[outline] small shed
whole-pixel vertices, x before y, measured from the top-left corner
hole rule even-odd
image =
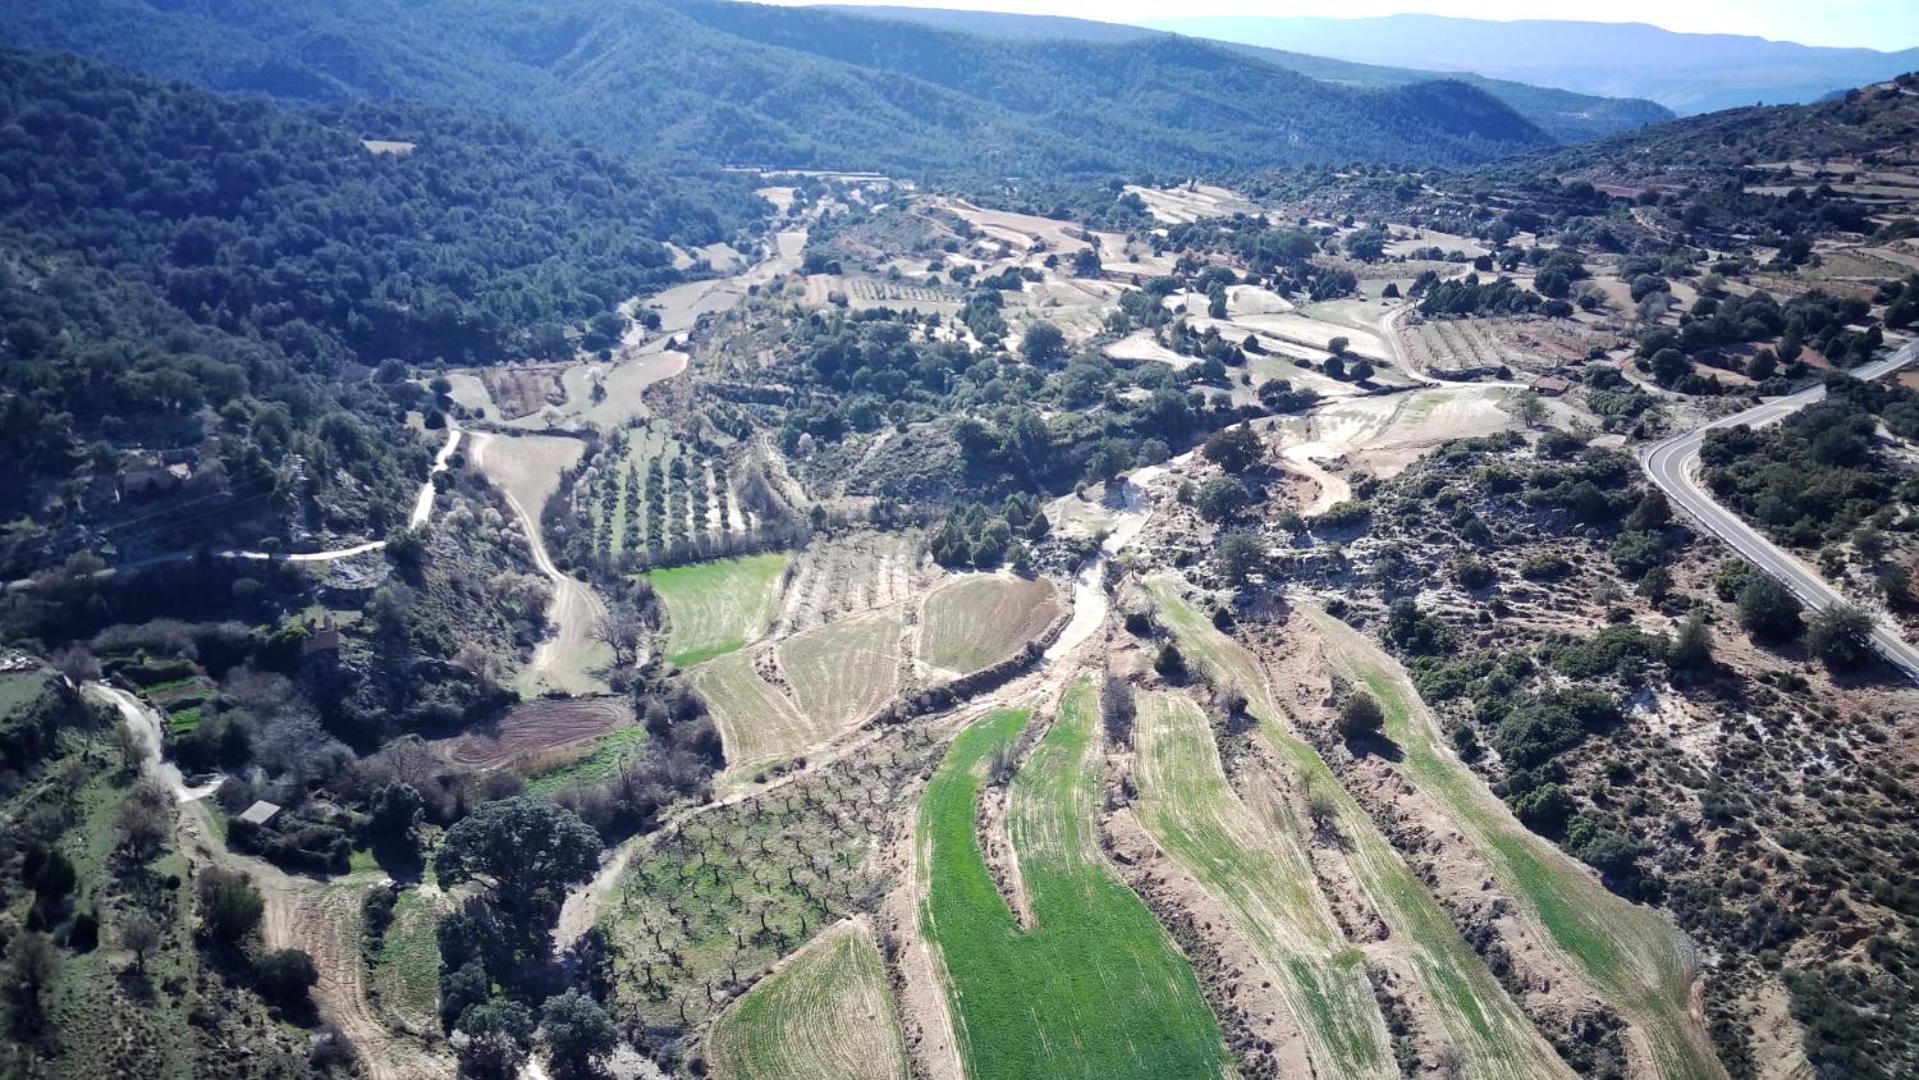
[[[1529,388],[1542,395],[1552,397],[1561,396],[1571,388],[1571,383],[1565,378],[1554,375],[1542,375],[1530,381]]]
[[[239,820],[255,826],[264,826],[282,810],[281,806],[262,800],[255,802],[239,815]]]

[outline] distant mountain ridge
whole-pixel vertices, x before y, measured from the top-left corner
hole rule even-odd
[[[0,42],[78,52],[147,73],[300,101],[393,97],[496,111],[620,151],[786,167],[872,168],[908,175],[1065,176],[1217,171],[1312,163],[1468,164],[1552,143],[1551,137],[1501,101],[1462,81],[1441,81],[1372,88],[1331,85],[1212,43],[1165,35],[1118,43],[998,40],[819,10],[697,0],[342,0],[293,6],[272,0],[15,0],[0,11]]]
[[[1390,87],[1454,77],[1500,100],[1560,142],[1574,142],[1608,135],[1675,118],[1672,110],[1646,99],[1594,95],[1459,72],[1443,72],[1361,63],[1215,38],[1217,44],[1318,80],[1357,86]],[[1114,44],[1133,42],[1167,31],[1083,19],[936,8],[826,4],[821,8],[850,15],[899,20],[982,37],[1016,41],[1069,40]]]
[[[1375,18],[1275,17],[1197,17],[1151,20],[1143,25],[1171,32],[1255,46],[1293,50],[1369,64],[1398,65],[1461,72],[1605,96],[1647,98],[1684,115],[1758,104],[1810,103],[1837,91],[1884,80],[1919,68],[1919,47],[1896,52],[1818,47],[1738,35],[1677,33],[1646,24],[1542,20],[1501,22],[1422,15],[1395,15]]]

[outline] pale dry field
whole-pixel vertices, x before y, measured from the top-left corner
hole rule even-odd
[[[777,645],[777,656],[799,711],[831,737],[872,715],[898,693],[901,662],[902,619],[897,609],[849,618],[794,635]]]
[[[828,737],[831,730],[810,720],[789,702],[786,696],[760,676],[749,653],[737,651],[710,659],[689,671],[689,683],[705,703],[721,735],[729,777],[749,777],[760,769],[789,759],[798,751]]]
[[[707,1046],[712,1075],[723,1080],[770,1080],[774,1078],[835,1078],[839,1080],[903,1080],[908,1074],[905,1046],[878,951],[866,923],[847,921],[829,928],[788,959],[722,1015],[711,1030]]]
[[[1063,609],[1056,588],[1044,579],[1029,580],[999,575],[979,574],[950,579],[927,596],[921,621],[918,657],[930,667],[956,675],[965,675],[1006,659],[1047,628]]]

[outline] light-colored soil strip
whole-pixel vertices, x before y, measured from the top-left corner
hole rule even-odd
[[[977,1077],[1196,1077],[1225,1075],[1231,1064],[1192,971],[1148,909],[1108,869],[1097,853],[1096,702],[1090,683],[1082,682],[1066,694],[1055,723],[1012,784],[1007,824],[1034,912],[1035,926],[1023,934],[981,855],[975,813],[990,760],[1013,746],[1029,717],[1022,709],[992,713],[960,735],[927,788],[919,819],[921,873],[931,889],[921,911],[921,928],[945,961],[955,1028],[969,1075]]]
[[[831,1077],[849,1080],[902,1080],[908,1074],[905,1048],[878,951],[864,922],[847,922],[828,929],[755,986],[717,1021],[707,1042],[711,1074],[723,1080],[754,1080],[779,1077]]]
[[[1707,1035],[1690,1010],[1693,971],[1689,944],[1662,914],[1613,894],[1593,874],[1554,845],[1525,828],[1502,801],[1442,744],[1437,724],[1399,665],[1349,626],[1310,606],[1305,610],[1326,643],[1327,654],[1345,674],[1368,687],[1386,713],[1386,734],[1405,756],[1398,771],[1443,809],[1506,889],[1546,931],[1545,939],[1563,955],[1564,961],[1630,1023],[1629,1050],[1638,1053],[1641,1073],[1666,1077],[1722,1077]]]
[[[1302,822],[1288,813],[1284,820],[1265,820],[1228,786],[1207,717],[1186,694],[1160,693],[1140,696],[1135,736],[1138,796],[1133,808],[1146,832],[1231,914],[1238,935],[1249,945],[1263,970],[1258,977],[1273,982],[1286,1002],[1316,1074],[1349,1077],[1396,1077],[1389,1035],[1367,978],[1362,950],[1349,945],[1318,888],[1303,842]]]
[[[1439,1022],[1448,1045],[1462,1057],[1469,1075],[1518,1079],[1572,1076],[1563,1061],[1461,936],[1447,914],[1309,744],[1295,736],[1274,698],[1262,667],[1251,653],[1215,628],[1182,598],[1176,578],[1162,575],[1149,583],[1158,611],[1189,658],[1204,666],[1218,684],[1237,689],[1248,697],[1247,712],[1259,721],[1256,734],[1277,756],[1297,783],[1328,802],[1333,827],[1343,841],[1343,854],[1367,900],[1389,932],[1387,949],[1413,974],[1417,992]]]

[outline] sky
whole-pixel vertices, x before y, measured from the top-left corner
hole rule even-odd
[[[1067,16],[1107,22],[1138,22],[1194,16],[1233,15],[1366,17],[1413,12],[1457,17],[1501,20],[1547,18],[1649,23],[1673,31],[1745,34],[1812,45],[1864,47],[1889,51],[1919,46],[1919,0],[1617,0],[1570,9],[1544,7],[1533,0],[1151,0],[863,0],[868,2]],[[862,0],[831,0],[842,3],[858,3]]]

